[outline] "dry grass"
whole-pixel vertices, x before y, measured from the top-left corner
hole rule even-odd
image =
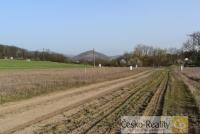
[[[200,81],[200,67],[186,67],[185,69],[184,67],[183,74],[185,75],[191,79],[198,81]]]
[[[28,98],[42,94],[47,93],[58,90],[68,89],[72,87],[77,87],[97,82],[101,82],[104,81],[123,77],[138,73],[142,71],[147,70],[147,68],[141,68],[133,71],[129,71],[128,68],[98,68],[94,69],[89,67],[86,71],[84,68],[77,69],[73,68],[75,69],[66,69],[36,70],[1,70],[0,73],[0,103],[4,103],[10,101],[11,101]]]

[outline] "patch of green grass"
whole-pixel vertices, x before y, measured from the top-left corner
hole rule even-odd
[[[76,64],[62,63],[46,61],[34,61],[18,60],[10,60],[0,59],[0,69],[43,69],[60,68],[81,68],[85,66],[86,65],[80,64]],[[89,66],[88,64],[87,66]]]
[[[169,85],[167,90],[166,93],[165,97],[164,102],[163,114],[166,115],[191,115],[199,113],[197,111],[196,103],[193,96],[186,85],[185,86],[184,82],[176,78],[177,77],[173,74],[170,74],[171,78],[169,82]]]

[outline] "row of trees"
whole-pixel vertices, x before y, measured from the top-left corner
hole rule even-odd
[[[114,60],[112,60],[112,64],[113,62],[115,66],[131,66],[129,65],[136,66],[134,65],[143,66],[151,66],[155,67],[160,66],[167,66],[178,63],[177,62],[177,58],[178,60],[181,56],[179,50],[174,48],[168,49],[154,48],[154,47],[141,44],[140,44],[136,46],[133,52],[129,53],[126,53],[123,55]]]
[[[175,64],[184,64],[190,66],[200,66],[200,32],[195,32],[191,34],[190,34],[188,39],[185,43],[184,41],[182,48],[179,49],[175,48],[164,49],[150,46],[142,44],[137,45],[131,53],[126,53],[123,55],[114,60],[112,60],[110,64],[114,66],[127,66],[131,65],[135,66],[136,64],[140,66],[152,66],[156,67],[163,66],[167,66]]]
[[[29,51],[25,49],[19,48],[15,46],[0,45],[0,57],[1,59],[6,58],[14,57],[16,59],[24,59],[41,60],[47,61],[62,62],[68,62],[69,60],[62,54],[57,53],[53,52],[52,52],[48,50],[43,49],[43,51]]]

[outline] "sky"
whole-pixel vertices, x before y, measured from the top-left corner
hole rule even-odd
[[[145,44],[164,48],[175,47],[179,48],[187,38],[187,34],[200,30],[200,0],[0,0],[0,44],[13,45],[30,50],[41,50],[44,48],[54,51],[70,55],[75,55],[81,52],[95,48],[95,50],[102,52],[108,55],[118,55],[127,52],[132,51],[137,44]]]

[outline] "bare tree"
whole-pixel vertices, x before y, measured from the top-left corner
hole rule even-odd
[[[192,38],[194,46],[195,45],[200,46],[200,32],[195,32],[189,35],[191,38]]]

